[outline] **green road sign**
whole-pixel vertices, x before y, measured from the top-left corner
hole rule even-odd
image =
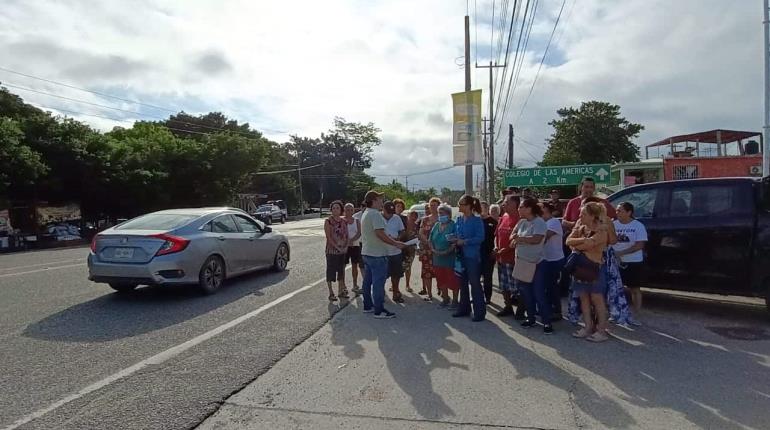
[[[593,164],[591,165],[553,166],[533,168],[525,168],[505,170],[504,175],[504,182],[505,186],[542,186],[575,185],[579,184],[584,177],[592,177],[598,184],[607,184],[610,180],[610,164]]]

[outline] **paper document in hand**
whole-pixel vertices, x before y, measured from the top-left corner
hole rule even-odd
[[[410,246],[414,246],[418,244],[419,240],[416,238],[413,239],[405,242],[404,243],[405,245]]]

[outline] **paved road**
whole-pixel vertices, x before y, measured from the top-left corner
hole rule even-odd
[[[199,430],[326,429],[515,429],[767,429],[770,419],[770,327],[764,306],[759,300],[741,300],[740,305],[718,300],[648,293],[644,327],[632,330],[613,327],[613,339],[601,345],[570,337],[573,327],[565,321],[556,324],[556,334],[547,337],[539,328],[525,329],[512,319],[491,317],[483,324],[450,317],[450,313],[409,294],[405,306],[390,305],[398,315],[395,320],[377,320],[362,312],[360,300],[349,306],[247,388],[228,399],[221,409],[201,425]]]
[[[109,287],[87,281],[86,248],[36,252],[0,256],[0,388],[0,429],[5,427],[61,401],[94,383],[100,383],[135,364],[179,345],[321,279],[323,275],[323,253],[321,221],[314,219],[273,226],[289,235],[293,258],[286,273],[263,272],[233,281],[215,296],[202,296],[188,288],[144,288],[129,296],[116,295]],[[223,400],[265,371],[293,347],[321,327],[339,307],[327,304],[324,285],[318,284],[234,327],[177,354],[159,364],[152,363],[124,378],[111,381],[101,388],[69,402],[19,427],[47,429],[148,428],[181,429],[195,425],[216,409]]]

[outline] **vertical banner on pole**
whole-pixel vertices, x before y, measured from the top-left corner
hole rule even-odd
[[[484,164],[481,143],[481,106],[482,90],[471,91],[452,94],[453,106],[453,158],[455,166],[466,165],[479,165]]]

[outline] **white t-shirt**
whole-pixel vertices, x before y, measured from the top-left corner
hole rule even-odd
[[[624,250],[629,248],[637,242],[646,242],[648,239],[646,228],[642,223],[634,218],[630,223],[624,224],[617,220],[614,221],[614,225],[617,235],[617,243],[612,247],[616,252]],[[643,250],[639,250],[630,254],[621,256],[621,261],[627,263],[633,263],[644,262]]]
[[[546,240],[544,247],[544,259],[549,262],[558,261],[564,258],[563,239],[563,228],[559,219],[555,218],[552,218],[546,221],[547,231],[551,231],[555,233],[551,238]]]
[[[390,219],[386,219],[385,232],[388,236],[394,239],[398,239],[400,234],[405,228],[401,219],[399,215],[393,215]],[[402,252],[399,248],[392,245],[385,245],[388,249],[388,255],[398,255]]]
[[[531,221],[521,219],[517,227],[516,231],[520,237],[530,237],[538,235],[545,236],[547,229],[546,222],[540,217],[536,217]],[[542,261],[544,257],[543,252],[544,244],[544,240],[536,244],[516,244],[516,256],[526,261],[533,263],[538,263]]]

